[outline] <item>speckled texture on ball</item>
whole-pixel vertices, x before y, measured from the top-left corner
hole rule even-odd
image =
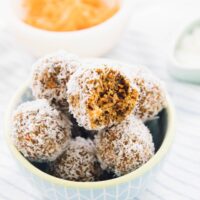
[[[92,130],[99,130],[106,127],[120,122],[124,120],[133,110],[135,106],[137,100],[138,94],[137,86],[133,84],[130,80],[128,75],[123,70],[123,66],[114,66],[106,64],[98,64],[94,63],[89,66],[84,68],[80,68],[76,73],[74,73],[68,83],[68,97],[69,109],[78,122],[79,126],[83,126],[85,129]]]
[[[98,166],[97,159],[95,155],[95,147],[93,143],[90,139],[86,139],[79,137],[74,138],[76,139],[71,140],[69,144],[68,144],[64,153],[53,163],[51,167],[54,175],[60,178],[73,181],[79,181],[83,182],[90,181],[95,181],[98,176],[100,168]]]
[[[70,77],[76,70],[80,64],[78,57],[72,54],[69,54],[63,51],[61,51],[44,57],[39,60],[33,65],[32,82],[32,88],[33,94],[36,98],[43,99],[43,98],[48,100],[48,101],[52,102],[56,105],[60,106],[63,110],[68,106],[67,101],[66,91],[67,89],[66,85],[70,78]]]
[[[71,123],[67,118],[54,108],[50,106],[48,100],[43,99],[22,103],[16,110],[13,115],[12,125],[13,127],[12,138],[17,149],[28,159],[32,161],[42,162],[51,161],[55,160],[64,150],[71,136]]]
[[[134,112],[135,116],[144,121],[151,119],[155,116],[167,105],[166,94],[165,89],[162,82],[150,72],[147,68],[142,67],[137,69],[135,75],[133,75],[133,80],[135,84],[139,87],[140,91],[138,100]]]
[[[154,154],[154,146],[151,135],[147,127],[143,124],[141,120],[137,119],[133,116],[131,116],[125,120],[121,123],[106,129],[100,131],[95,138],[95,142],[97,154],[97,156],[102,168],[107,170],[112,171],[118,176],[126,174],[133,171],[138,168],[149,160]]]

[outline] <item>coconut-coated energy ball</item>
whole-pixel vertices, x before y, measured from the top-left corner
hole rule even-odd
[[[72,54],[69,54],[64,51],[61,51],[44,57],[40,59],[33,65],[32,82],[32,88],[33,94],[36,98],[43,99],[43,98],[48,100],[49,101],[54,103],[64,109],[67,107],[66,90],[67,90],[66,85],[71,75],[75,72],[78,67],[79,64],[78,57]]]
[[[64,153],[53,163],[51,167],[53,172],[51,173],[57,177],[73,181],[82,181],[80,182],[95,181],[98,176],[100,167],[99,169],[97,162],[97,159],[95,155],[95,147],[92,141],[92,140],[79,137],[75,137],[77,138],[71,140],[67,146]]]
[[[76,119],[79,125],[89,130],[98,130],[112,125],[120,122],[124,120],[133,110],[137,101],[138,93],[137,87],[130,80],[128,74],[122,71],[123,67],[120,68],[106,64],[99,64],[93,63],[92,66],[89,66],[81,68],[75,73],[72,76],[68,83],[68,96],[69,110],[73,115]]]
[[[165,90],[163,84],[158,78],[153,75],[151,71],[146,68],[139,68],[137,69],[135,74],[133,80],[135,84],[139,87],[140,91],[138,100],[134,111],[135,115],[135,116],[144,121],[145,121],[154,117],[155,116],[167,105],[166,96]]]
[[[154,154],[154,146],[151,135],[147,127],[143,124],[141,120],[137,119],[133,116],[130,116],[129,118],[118,124],[106,129],[100,131],[95,138],[95,143],[96,147],[97,157],[101,165],[102,169],[106,169],[106,170],[114,172],[118,176],[120,176],[131,172],[138,168],[149,160]]]
[[[48,101],[44,99],[23,103],[19,106],[14,113],[12,122],[13,128],[12,138],[17,149],[27,158],[32,161],[43,162],[49,161],[53,161],[62,153],[66,146],[71,136],[71,123],[66,116],[62,115],[61,113],[51,106],[50,106]]]

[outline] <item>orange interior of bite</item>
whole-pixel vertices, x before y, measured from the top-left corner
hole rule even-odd
[[[119,9],[119,0],[61,0],[23,0],[23,7],[25,12],[24,19],[23,19],[26,23],[41,29],[52,31],[68,31],[79,30],[94,26],[103,22],[107,19],[113,16]]]
[[[133,110],[136,104],[138,97],[138,91],[134,88],[132,88],[129,81],[121,74],[117,71],[110,69],[100,70],[102,69],[97,69],[96,71],[100,76],[98,80],[90,80],[90,84],[91,83],[95,85],[95,82],[98,82],[97,86],[92,90],[90,98],[89,97],[87,101],[87,111],[89,115],[91,126],[94,129],[100,126],[107,126],[113,123],[120,122],[124,120]]]

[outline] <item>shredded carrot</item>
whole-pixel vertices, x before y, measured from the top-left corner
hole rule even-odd
[[[119,0],[23,0],[23,5],[25,12],[24,18],[24,22],[38,28],[47,30],[52,31],[68,31],[79,30],[94,26],[103,22],[113,16],[119,9]]]

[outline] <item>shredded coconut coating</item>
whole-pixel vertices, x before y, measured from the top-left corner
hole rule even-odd
[[[66,90],[67,90],[66,85],[69,80],[71,76],[76,70],[80,64],[77,56],[73,55],[74,54],[69,54],[64,51],[61,51],[44,57],[39,60],[33,65],[32,82],[32,87],[33,95],[37,98],[42,99],[46,99],[51,102],[55,103],[55,105],[60,106],[64,111],[66,107],[68,107],[67,101]]]
[[[65,152],[53,163],[51,167],[54,175],[60,178],[73,181],[79,181],[83,182],[94,181],[97,179],[99,172],[99,168],[95,154],[95,147],[93,143],[90,139],[85,139],[80,137],[76,137],[74,140],[72,139],[67,146]]]
[[[13,127],[12,138],[17,149],[28,159],[32,161],[43,162],[50,161],[54,161],[62,153],[66,146],[71,136],[71,123],[66,116],[62,115],[61,113],[51,106],[50,106],[48,101],[44,99],[22,103],[16,110],[13,115],[12,121]]]
[[[135,84],[139,87],[140,91],[139,96],[136,107],[134,111],[135,116],[144,121],[148,120],[154,117],[155,116],[167,105],[166,94],[164,87],[162,82],[157,78],[146,68],[138,68],[134,76],[133,80]]]
[[[68,96],[69,110],[77,120],[78,124],[88,130],[99,130],[106,127],[111,125],[116,124],[122,121],[130,115],[134,108],[138,97],[138,90],[137,86],[133,84],[130,80],[129,75],[123,70],[123,66],[117,66],[114,64],[106,64],[94,63],[90,64],[88,62],[85,66],[81,68],[75,73],[74,73],[68,83],[68,90],[67,92]]]
[[[142,121],[136,118],[132,115],[121,123],[117,125],[111,127],[100,131],[95,138],[95,142],[97,154],[97,157],[101,165],[102,169],[106,169],[106,170],[114,172],[118,176],[120,176],[131,172],[138,168],[149,160],[154,154],[154,146],[151,135],[148,129],[142,122]]]

